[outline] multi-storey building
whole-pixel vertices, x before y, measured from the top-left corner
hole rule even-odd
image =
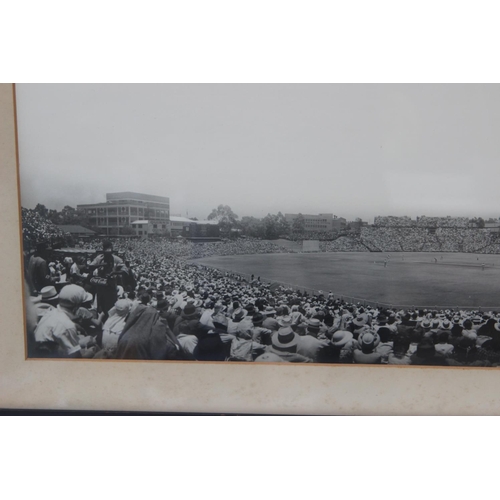
[[[304,225],[305,231],[312,232],[326,232],[335,230],[338,231],[344,230],[346,226],[346,219],[341,217],[334,216],[333,214],[320,214],[316,215],[306,214],[302,214],[304,221]],[[298,218],[300,214],[285,214],[285,218],[291,227],[293,227],[294,221]]]
[[[170,205],[169,198],[132,192],[120,192],[118,193],[106,193],[106,203],[77,205],[77,209],[83,211],[89,217],[91,225],[100,228],[107,236],[114,236],[135,234],[136,230],[131,224],[138,220],[147,220],[151,226],[152,232],[160,234],[170,234]]]

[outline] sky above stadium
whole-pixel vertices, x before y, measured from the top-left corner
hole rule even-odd
[[[105,201],[106,192],[133,191],[170,197],[171,213],[203,219],[219,204],[229,205],[237,215],[262,217],[269,213],[331,213],[352,220],[358,216],[370,222],[378,215],[500,217],[500,85],[441,85],[251,84],[83,85],[17,84],[17,104],[22,205],[33,209],[38,202],[52,208]]]

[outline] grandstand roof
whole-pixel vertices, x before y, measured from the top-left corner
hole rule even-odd
[[[91,235],[96,234],[95,231],[90,230],[80,225],[58,225],[57,227],[63,231],[72,234],[86,234]]]
[[[193,223],[198,224],[206,224],[217,225],[219,221],[213,220],[193,220],[185,217],[177,216],[170,216],[170,221],[173,222]]]

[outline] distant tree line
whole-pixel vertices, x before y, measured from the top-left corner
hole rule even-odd
[[[79,225],[92,230],[99,232],[99,228],[92,225],[89,216],[82,210],[78,210],[68,205],[65,206],[62,210],[58,211],[54,209],[48,209],[45,205],[38,203],[34,210],[36,212],[56,225]]]

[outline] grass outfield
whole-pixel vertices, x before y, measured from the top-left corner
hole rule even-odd
[[[339,252],[335,253],[242,255],[236,256],[221,256],[198,259],[193,262],[236,272],[251,274],[274,281],[278,281],[327,292],[331,290],[336,294],[389,304],[414,306],[480,307],[500,310],[500,255],[445,253],[397,253]],[[387,254],[389,255],[387,267],[383,264]]]

